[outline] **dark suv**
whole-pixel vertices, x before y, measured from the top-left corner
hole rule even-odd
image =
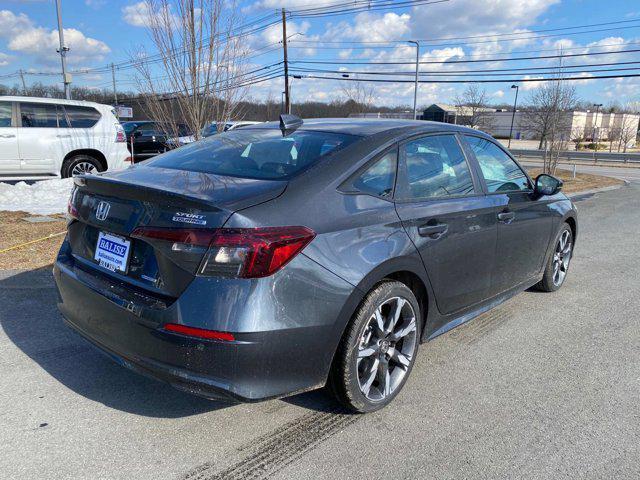
[[[557,290],[564,283],[577,233],[577,215],[572,202],[560,192],[561,181],[544,174],[533,181],[500,144],[478,131],[441,123],[383,120],[325,119],[305,121],[284,115],[280,121],[223,133],[170,152],[124,171],[76,178],[70,202],[68,233],[53,268],[60,296],[59,308],[71,326],[126,367],[160,378],[181,389],[208,397],[252,401],[287,395],[329,384],[339,400],[357,412],[379,409],[393,399],[410,375],[419,345],[472,318],[525,289]]]

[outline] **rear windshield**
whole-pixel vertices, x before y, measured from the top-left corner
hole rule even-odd
[[[284,137],[280,131],[275,129],[249,129],[245,128],[222,133],[169,152],[148,162],[149,166],[259,179],[280,179],[289,177],[311,165],[324,156],[343,148],[356,141],[359,137],[351,135],[309,131],[297,131]]]

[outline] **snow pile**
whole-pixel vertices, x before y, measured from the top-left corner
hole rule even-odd
[[[38,181],[30,185],[24,182],[19,182],[13,185],[6,183],[0,183],[0,211],[22,211],[38,215],[45,215],[66,212],[68,200],[73,183],[72,177],[65,179],[57,179]]]

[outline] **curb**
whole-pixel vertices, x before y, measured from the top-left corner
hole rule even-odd
[[[591,195],[598,193],[616,190],[629,185],[630,182],[625,180],[623,184],[604,187],[576,192],[566,195],[571,199],[584,196]]]

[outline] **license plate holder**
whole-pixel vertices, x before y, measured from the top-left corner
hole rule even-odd
[[[106,232],[100,231],[96,244],[94,258],[102,267],[114,272],[126,273],[128,268],[129,258],[131,247],[131,241],[123,237]]]

